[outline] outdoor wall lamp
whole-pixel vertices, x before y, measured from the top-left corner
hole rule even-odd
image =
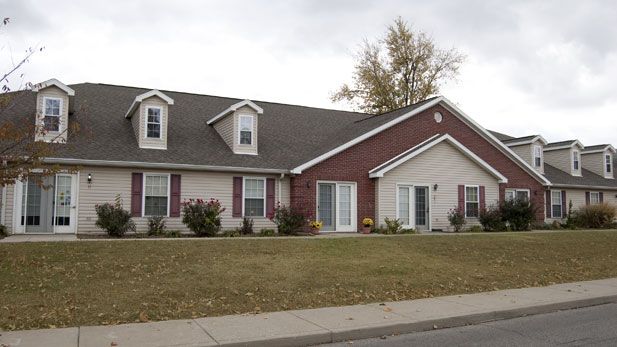
[[[91,184],[92,182],[92,175],[93,174],[89,173],[88,172],[87,179],[88,184]]]
[[[434,184],[433,187],[434,191],[437,191],[438,187],[438,184]]]

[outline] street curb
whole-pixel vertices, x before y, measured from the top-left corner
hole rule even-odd
[[[519,308],[488,312],[449,317],[430,320],[410,322],[400,322],[373,327],[334,330],[325,329],[329,334],[322,332],[304,335],[300,337],[279,337],[272,339],[262,339],[254,341],[247,341],[240,343],[219,343],[220,346],[282,346],[297,347],[353,340],[372,338],[391,335],[395,335],[471,325],[500,320],[510,319],[565,310],[580,308],[612,303],[617,303],[617,293],[616,295],[604,296],[531,306]]]

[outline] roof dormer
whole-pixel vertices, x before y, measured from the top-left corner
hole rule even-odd
[[[585,148],[579,140],[569,140],[568,141],[564,141],[547,144],[544,148],[544,158],[547,163],[573,176],[582,176],[582,152]]]
[[[68,135],[69,123],[69,107],[70,97],[75,95],[75,91],[63,83],[53,77],[52,79],[40,83],[34,86],[33,91],[37,93],[36,100],[36,121],[35,141],[42,141],[58,143],[66,143]]]
[[[502,141],[505,144],[524,160],[540,173],[544,173],[544,146],[547,145],[547,141],[540,135],[531,135],[528,136],[510,139]]]
[[[258,155],[258,121],[259,115],[263,114],[263,109],[250,100],[244,100],[232,105],[208,121],[207,124],[212,125],[235,154],[239,154]]]
[[[612,145],[608,144],[604,144],[602,145],[596,145],[587,147],[582,151],[582,155],[584,158],[584,168],[601,176],[608,179],[614,179],[614,158],[616,151]]]
[[[174,104],[174,100],[158,90],[152,90],[143,94],[137,95],[126,114],[125,117],[131,119],[136,138],[140,148],[157,149],[167,149],[167,134],[169,111],[169,106]]]

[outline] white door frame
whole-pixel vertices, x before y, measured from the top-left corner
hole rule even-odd
[[[335,198],[336,204],[335,209],[336,211],[334,223],[334,231],[323,231],[324,233],[335,232],[357,232],[357,182],[341,181],[332,181],[318,180],[315,185],[316,195],[316,202],[315,206],[316,210],[316,219],[319,220],[319,211],[318,207],[319,199],[319,184],[335,184]],[[340,207],[339,209],[340,199],[339,194],[340,190],[340,186],[349,186],[351,189],[351,225],[347,226],[340,226],[338,221],[340,217]]]
[[[78,172],[74,174],[70,174],[72,178],[71,183],[71,188],[72,192],[70,213],[71,221],[69,226],[65,226],[57,227],[55,224],[55,204],[52,207],[53,211],[52,220],[52,234],[68,233],[72,234],[76,233],[77,228],[79,193],[79,184],[80,174]],[[18,180],[15,182],[13,195],[13,234],[25,234],[26,225],[21,226],[22,199],[24,186],[24,182]],[[54,188],[57,182],[57,175],[54,175]],[[69,173],[63,172],[59,172],[60,175],[69,175]],[[55,189],[53,195],[54,204],[56,197]],[[48,235],[51,233],[43,233]]]
[[[399,196],[399,187],[409,187],[409,197],[410,201],[409,206],[409,213],[410,225],[406,227],[416,228],[416,206],[415,187],[426,187],[427,189],[428,210],[427,217],[427,231],[432,231],[432,215],[433,211],[432,190],[432,184],[419,183],[397,182],[395,185],[395,208],[394,215],[398,220]]]

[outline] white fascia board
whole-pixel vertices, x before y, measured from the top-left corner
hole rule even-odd
[[[438,103],[444,98],[440,96],[434,100],[394,119],[352,140],[329,151],[297,167],[291,170],[291,173],[296,174],[301,174],[303,170],[313,166],[320,162],[329,158],[371,137],[376,134],[393,126],[417,114],[422,112]]]
[[[53,78],[46,81],[36,84],[32,90],[36,92],[37,92],[43,89],[51,86],[55,86],[67,93],[70,97],[75,95],[75,91],[74,90],[58,80],[54,78]]]
[[[151,91],[138,95],[133,102],[125,115],[125,118],[130,118],[141,102],[146,99],[151,97],[156,96],[160,98],[165,101],[169,105],[174,105],[174,100],[158,90],[151,90]]]
[[[601,186],[585,185],[581,185],[561,184],[555,184],[554,183],[553,188],[560,188],[581,189],[585,189],[606,190],[613,190],[617,191],[617,187],[613,186]]]
[[[201,171],[234,172],[259,173],[268,174],[290,174],[289,170],[283,169],[257,168],[234,167],[228,166],[200,165],[188,164],[166,163],[137,162],[131,161],[120,161],[98,160],[83,159],[63,158],[45,158],[43,162],[54,164],[92,166],[115,167],[153,168],[154,169],[180,170]]]
[[[407,155],[400,158],[381,170],[369,174],[369,178],[374,178],[383,177],[385,173],[395,168],[422,153],[432,148],[436,145],[442,142],[447,141],[467,157],[490,173],[492,175],[497,178],[499,183],[507,183],[508,179],[470,150],[448,134],[439,137],[422,146],[419,150],[411,152]]]
[[[507,143],[506,145],[509,147],[514,147],[522,145],[526,145],[531,144],[537,141],[539,141],[544,145],[546,145],[548,142],[541,136],[537,136],[533,138],[532,139],[518,142]]]
[[[213,124],[220,119],[244,106],[248,106],[257,112],[257,114],[263,114],[263,109],[250,100],[246,99],[244,100],[232,105],[208,121],[207,120],[207,125]]]

